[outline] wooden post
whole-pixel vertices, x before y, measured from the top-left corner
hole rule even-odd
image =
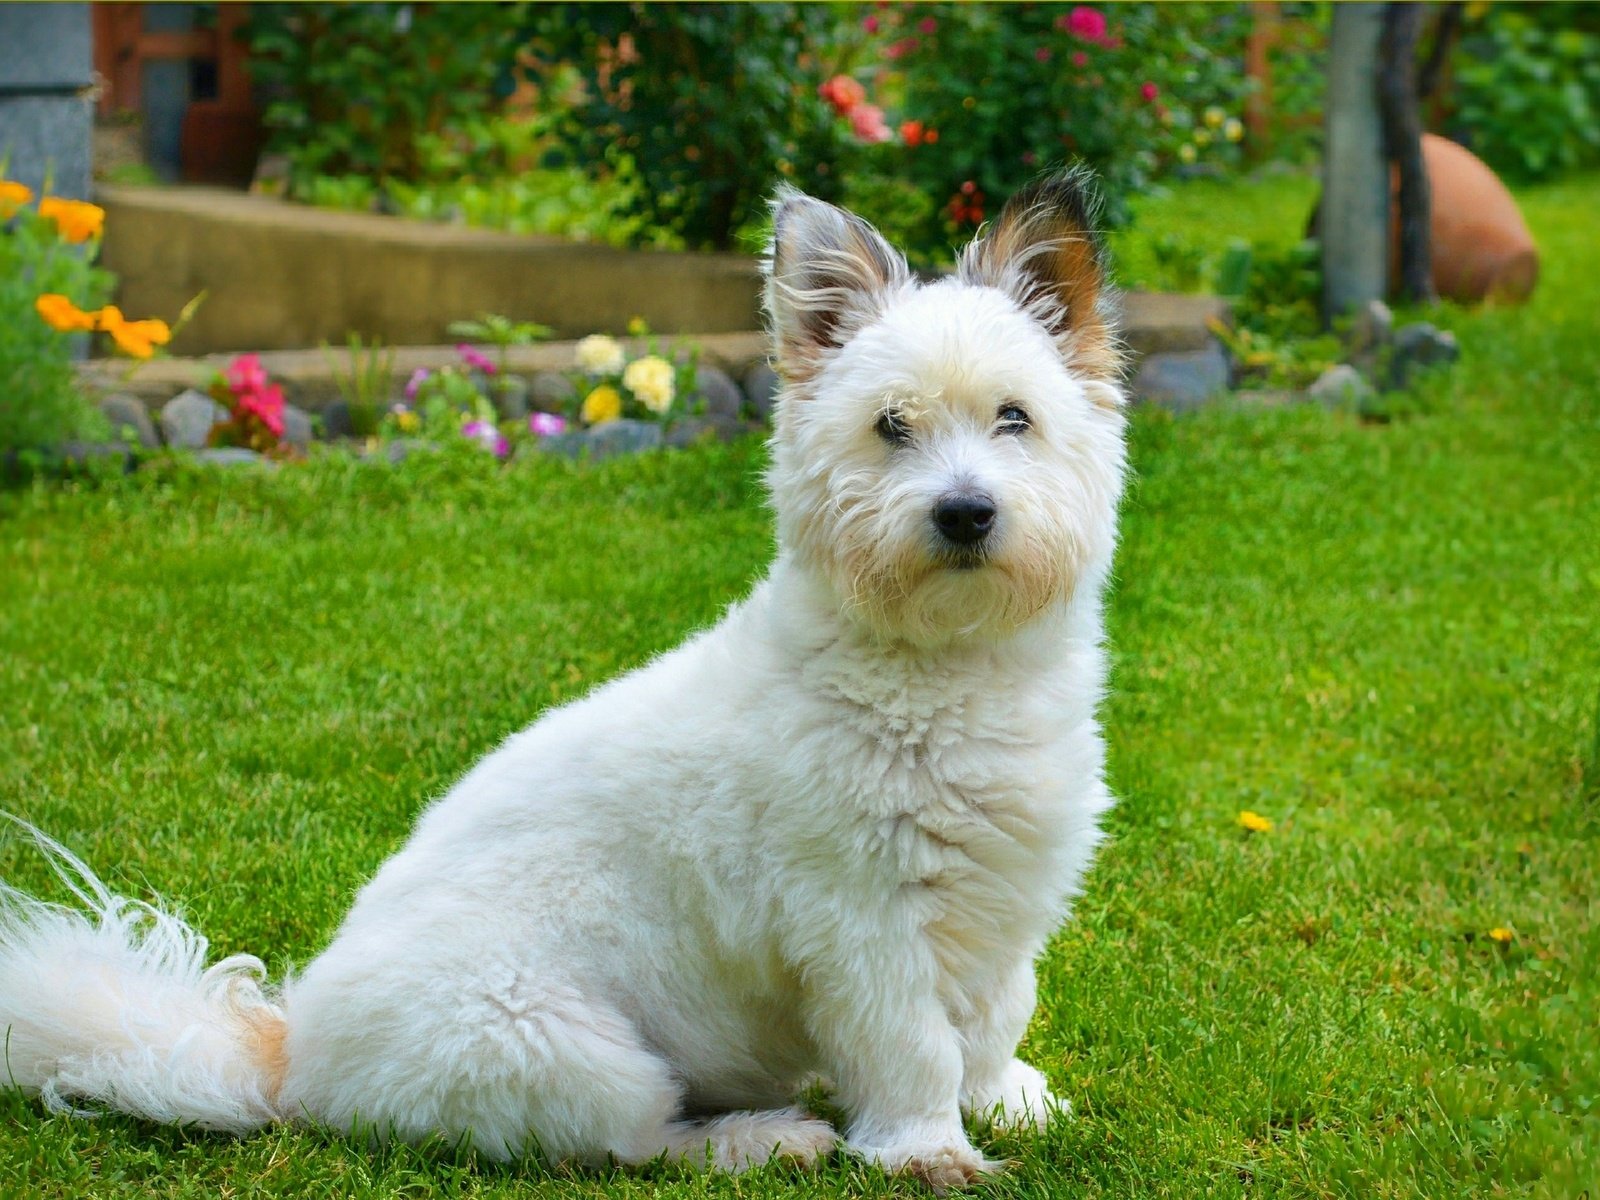
[[[1378,101],[1378,68],[1385,6],[1381,3],[1342,3],[1334,6],[1330,45],[1328,99],[1326,107],[1321,218],[1321,246],[1324,278],[1323,313],[1325,321],[1380,298],[1385,294],[1389,217],[1389,184]]]
[[[1398,292],[1410,302],[1429,302],[1436,298],[1432,282],[1430,188],[1421,146],[1422,126],[1417,84],[1416,55],[1425,9],[1421,3],[1390,3],[1386,4],[1379,89],[1386,159],[1395,166],[1398,177]]]

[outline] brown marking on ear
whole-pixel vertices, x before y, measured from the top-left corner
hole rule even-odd
[[[1087,172],[1075,169],[1045,176],[1011,197],[994,227],[968,246],[960,258],[960,277],[968,283],[995,287],[1004,291],[1053,335],[1067,364],[1091,378],[1114,383],[1122,376],[1123,355],[1107,311],[1105,252],[1096,221],[1097,201]]]

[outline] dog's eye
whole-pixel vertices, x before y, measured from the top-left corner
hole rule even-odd
[[[998,424],[997,432],[1007,434],[1019,434],[1031,427],[1031,421],[1025,410],[1015,405],[1003,405],[997,415]]]
[[[880,415],[876,427],[877,433],[883,440],[892,444],[904,444],[911,439],[911,431],[898,412],[888,409]]]

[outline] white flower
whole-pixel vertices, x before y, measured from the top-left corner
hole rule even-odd
[[[629,364],[623,374],[622,381],[625,387],[644,405],[657,414],[664,413],[672,404],[675,391],[675,370],[672,364],[658,356],[646,356]]]
[[[1224,125],[1224,136],[1228,142],[1239,142],[1244,134],[1243,124],[1236,118],[1229,118]]]
[[[597,334],[586,337],[577,343],[575,350],[575,361],[577,366],[588,374],[596,376],[615,373],[623,368],[625,356],[621,344],[611,336]]]

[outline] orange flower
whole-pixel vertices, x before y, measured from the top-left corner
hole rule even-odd
[[[32,190],[23,184],[0,179],[0,220],[8,219],[23,205],[32,200],[33,196]]]
[[[86,202],[48,196],[41,199],[39,206],[40,215],[54,222],[62,237],[70,243],[80,243],[99,236],[102,232],[105,214],[102,208]]]
[[[35,307],[41,318],[54,329],[64,332],[89,331],[95,329],[97,313],[82,311],[66,295],[47,293],[36,298]]]
[[[137,359],[148,359],[153,355],[155,345],[165,345],[171,338],[170,328],[165,322],[158,319],[127,321],[118,307],[108,305],[99,313],[99,328],[110,335],[123,352]]]

